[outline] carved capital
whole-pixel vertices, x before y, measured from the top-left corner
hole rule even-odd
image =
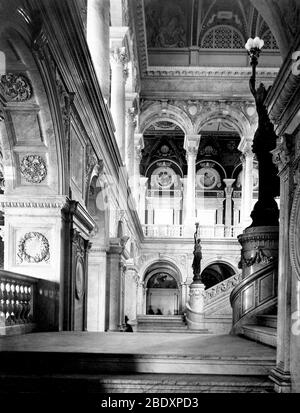
[[[129,121],[132,125],[134,127],[136,127],[137,123],[137,112],[135,108],[136,107],[130,107],[127,111],[127,117]]]
[[[291,136],[286,134],[280,138],[277,139],[277,145],[275,149],[271,151],[271,152],[273,156],[273,162],[277,167],[280,175],[286,167],[290,162],[291,146],[292,145]]]
[[[123,70],[127,70],[128,56],[127,52],[125,47],[116,47],[112,49],[110,53],[111,61],[112,64],[116,64],[123,65]]]
[[[196,157],[198,153],[198,150],[200,142],[201,135],[195,135],[187,135],[185,136],[184,147],[186,154],[187,160],[188,158],[189,157]]]

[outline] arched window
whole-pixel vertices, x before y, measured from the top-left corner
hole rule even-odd
[[[208,49],[240,49],[244,48],[245,41],[242,35],[238,30],[231,26],[223,25],[219,25],[210,29],[203,35],[201,43],[201,48]]]
[[[265,49],[274,50],[278,50],[279,48],[275,38],[271,31],[271,30],[268,29],[265,33],[261,36],[264,41],[264,47]]]

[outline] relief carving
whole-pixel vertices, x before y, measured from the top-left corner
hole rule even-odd
[[[27,155],[21,160],[20,165],[20,171],[22,175],[27,182],[37,184],[35,183],[40,183],[46,178],[47,174],[47,168],[46,163],[42,157],[38,155]]]
[[[33,94],[33,90],[31,84],[29,80],[25,75],[19,74],[8,73],[1,76],[0,81],[0,88],[4,93],[7,99],[7,100],[17,102],[23,102],[31,98]]]
[[[23,238],[19,242],[17,255],[21,264],[24,261],[31,263],[39,263],[43,261],[48,262],[50,258],[50,249],[49,242],[46,237],[42,234],[38,232],[30,232],[25,234]]]

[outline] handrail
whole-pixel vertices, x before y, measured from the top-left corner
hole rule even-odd
[[[225,293],[232,288],[236,286],[241,282],[242,278],[242,273],[237,273],[232,276],[222,281],[208,289],[204,291],[205,297],[204,296],[205,304],[206,305],[207,305],[215,299]]]

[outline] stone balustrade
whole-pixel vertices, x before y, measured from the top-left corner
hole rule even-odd
[[[49,331],[57,329],[58,321],[58,286],[56,283],[3,270],[0,270],[0,335],[13,334],[19,334],[35,330],[42,331]]]
[[[241,282],[242,278],[242,273],[237,273],[239,274],[235,274],[231,277],[217,284],[210,288],[205,291],[204,301],[205,305],[209,305],[212,302],[216,300],[225,293],[226,293],[230,292],[233,288]]]
[[[184,225],[161,225],[145,224],[143,226],[144,236],[148,238],[179,238],[184,237]],[[202,225],[200,228],[200,234],[201,238],[236,238],[242,232],[242,228],[239,226],[231,226],[227,229],[225,225],[222,224],[218,225]]]

